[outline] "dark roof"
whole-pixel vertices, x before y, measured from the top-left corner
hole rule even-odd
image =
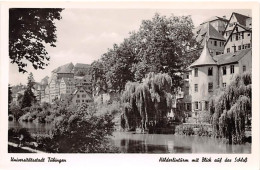
[[[216,16],[212,16],[214,17],[211,17],[201,23],[200,25],[202,25],[208,22],[211,22],[217,20],[221,20],[227,22],[229,21],[227,19]]]
[[[91,66],[92,65],[80,63],[76,63],[75,66],[75,68],[90,68]]]
[[[198,66],[213,65],[217,65],[213,58],[212,57],[207,46],[207,41],[204,45],[203,51],[202,52],[199,58],[194,62],[190,65],[190,68]]]
[[[57,68],[52,71],[54,73],[72,73],[72,71],[74,67],[73,63],[69,63],[64,65],[63,65]]]
[[[233,12],[231,16],[232,18],[232,15],[236,15],[235,16],[239,24],[246,26],[246,19],[250,18],[251,17],[247,16],[237,13]]]
[[[225,41],[225,38],[212,26],[209,22],[208,24],[200,25],[197,29],[196,27],[196,32],[198,32],[198,34],[196,36],[196,41],[200,43],[201,43],[202,47],[205,43],[205,37],[207,36],[208,38],[220,40]]]
[[[214,56],[213,58],[216,60],[218,65],[223,65],[232,63],[236,63],[237,62],[241,59],[247,54],[250,52],[252,53],[252,48],[248,48],[248,49],[241,50],[234,53],[228,53]]]

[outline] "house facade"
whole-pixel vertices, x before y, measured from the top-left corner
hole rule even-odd
[[[81,86],[82,87],[78,87],[76,91],[73,93],[73,97],[72,100],[73,104],[77,105],[86,104],[92,103],[94,100],[92,95],[91,92],[90,92],[83,87]]]

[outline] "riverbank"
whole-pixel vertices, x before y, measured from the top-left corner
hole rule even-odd
[[[26,146],[18,147],[18,144],[12,142],[8,142],[8,153],[46,153],[35,149],[33,149],[31,148]]]

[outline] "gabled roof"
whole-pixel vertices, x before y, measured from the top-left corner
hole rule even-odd
[[[213,59],[211,55],[207,46],[207,40],[206,43],[205,42],[203,50],[199,58],[194,62],[190,65],[190,68],[198,66],[213,65],[217,65],[215,61]]]
[[[83,90],[91,97],[89,98],[93,98],[91,92],[84,88],[84,87],[81,86],[79,87],[74,91],[73,95],[75,96],[78,92],[78,91]]]
[[[76,63],[75,68],[90,68],[91,66],[92,65],[80,63]]]
[[[228,24],[226,25],[225,30],[226,31],[230,22],[231,18],[233,17],[233,14],[236,18],[238,23],[242,25],[246,26],[246,21],[248,18],[252,18],[248,16],[247,16],[234,12],[231,14],[229,21],[228,19]],[[229,29],[228,31],[230,31]]]
[[[74,67],[73,63],[70,63],[63,65],[53,70],[52,73],[72,73],[72,71]]]
[[[252,53],[252,48],[248,48],[248,49],[241,50],[234,53],[228,53],[214,56],[213,58],[216,60],[218,65],[223,65],[228,64],[235,63],[237,62],[245,56],[250,52]]]
[[[205,39],[206,35],[209,39],[215,39],[223,41],[227,40],[210,24],[211,23],[206,23],[208,24],[201,25],[197,28],[196,29],[197,32],[199,32],[196,36],[196,41],[200,43],[201,43],[202,47],[205,43]]]
[[[232,16],[232,15],[236,15],[235,16],[239,24],[246,26],[246,20],[251,17],[247,16],[237,13],[233,12],[231,16],[230,19]]]
[[[211,24],[207,24],[208,29],[207,34],[208,37],[213,39],[217,39],[225,41],[225,38],[214,28]]]
[[[200,25],[202,25],[208,22],[211,22],[217,20],[221,20],[227,22],[229,21],[227,19],[216,16],[212,16],[214,17],[211,17],[201,23]]]

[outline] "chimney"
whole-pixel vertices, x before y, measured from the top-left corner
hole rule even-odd
[[[224,14],[223,19],[226,19],[226,16]]]

